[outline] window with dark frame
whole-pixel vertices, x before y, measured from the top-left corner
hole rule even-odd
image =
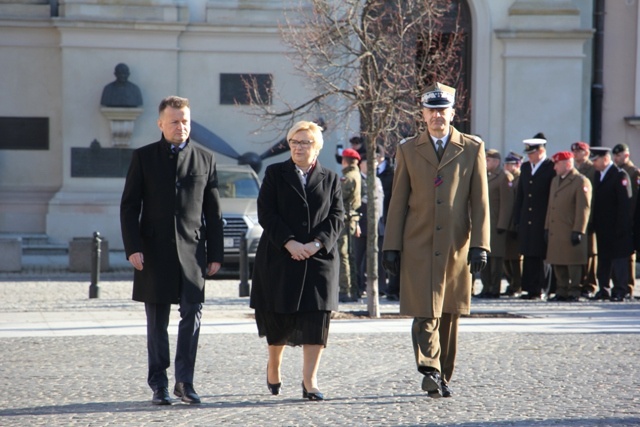
[[[242,74],[220,73],[220,105],[237,105],[235,104],[245,105],[255,104],[262,105],[270,105],[272,101],[271,97],[273,76],[270,74]]]

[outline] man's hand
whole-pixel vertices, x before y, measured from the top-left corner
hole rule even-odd
[[[582,239],[582,233],[577,231],[572,231],[571,236],[571,242],[573,246],[575,246],[579,245]]]
[[[129,261],[135,269],[140,271],[143,270],[144,258],[142,252],[137,252],[132,254],[131,254],[128,259]]]
[[[396,250],[387,250],[383,252],[383,261],[382,259],[383,266],[386,272],[391,275],[398,275],[400,270],[400,252]]]
[[[470,264],[470,270],[472,274],[478,273],[486,267],[487,263],[487,252],[480,248],[470,248],[468,256],[468,264]]]
[[[208,276],[212,276],[216,274],[220,269],[221,267],[221,263],[217,262],[212,262],[208,264],[207,269],[207,274]]]

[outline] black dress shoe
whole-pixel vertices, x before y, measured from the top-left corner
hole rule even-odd
[[[153,394],[152,403],[154,405],[171,405],[172,401],[167,388],[165,387],[159,387],[158,389],[154,390]]]
[[[442,381],[439,371],[430,371],[424,373],[422,384],[422,390],[427,392],[429,397],[434,398],[439,398],[443,396],[443,392]]]
[[[282,382],[274,384],[269,383],[268,376],[268,366],[267,368],[267,384],[268,388],[272,395],[279,395]]]
[[[390,293],[386,295],[386,299],[389,301],[398,301],[399,299],[399,295],[397,294]]]
[[[305,386],[303,380],[302,385],[302,397],[309,400],[316,401],[320,401],[324,400],[324,396],[322,392],[308,392]]]
[[[193,385],[189,383],[177,382],[174,388],[174,395],[181,398],[182,402],[189,404],[200,404],[201,401],[198,395],[195,391]]]
[[[626,297],[620,294],[615,294],[610,297],[610,301],[615,302],[620,302],[624,301],[625,298]]]
[[[451,397],[453,394],[453,392],[451,388],[444,382],[442,382],[442,396],[446,398]]]
[[[563,302],[568,301],[568,299],[567,297],[555,295],[554,297],[548,299],[548,301],[553,302]]]
[[[594,297],[594,293],[586,290],[582,290],[581,293],[580,297],[587,299],[591,299]]]
[[[602,301],[608,300],[610,299],[610,295],[608,291],[601,289],[590,299],[593,300],[604,300]]]

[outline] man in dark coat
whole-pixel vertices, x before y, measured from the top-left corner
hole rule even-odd
[[[615,301],[623,301],[629,292],[628,285],[628,259],[633,250],[632,229],[630,212],[631,192],[628,174],[613,163],[610,149],[606,147],[591,147],[591,158],[597,171],[595,178],[596,182],[592,206],[592,222],[598,248],[598,263],[597,274],[599,289],[594,298]],[[610,290],[610,279],[613,279],[614,287]]]
[[[219,270],[224,255],[221,211],[217,186],[216,162],[213,154],[189,142],[190,109],[188,99],[172,96],[164,99],[160,102],[158,125],[163,134],[161,140],[134,151],[122,195],[120,214],[122,234],[126,256],[134,267],[133,300],[144,302],[147,316],[148,383],[154,392],[152,403],[158,405],[171,404],[168,388],[167,368],[171,365],[167,327],[169,323],[171,304],[179,304],[181,318],[178,329],[178,338],[175,361],[175,395],[190,404],[201,402],[193,387],[193,380],[206,276],[211,276]]]
[[[631,188],[632,194],[630,206],[631,210],[632,224],[634,221],[634,213],[640,187],[640,171],[630,159],[630,151],[628,145],[623,143],[620,143],[613,147],[612,151],[613,157],[613,161],[617,167],[623,170],[628,174],[630,179],[629,182]],[[632,296],[635,287],[636,269],[636,256],[634,251],[630,257],[628,262],[629,270],[629,291]]]
[[[521,172],[522,158],[520,154],[510,151],[505,158],[504,165],[505,171],[511,173],[513,177],[512,185],[511,212],[507,233],[505,246],[504,269],[505,277],[509,284],[504,295],[520,298],[522,290],[522,257],[520,253],[519,244],[515,228],[514,215],[514,208],[516,201],[516,193]]]
[[[382,249],[384,241],[386,219],[391,198],[394,173],[392,159],[386,155],[384,147],[377,145],[378,158],[377,175],[381,182],[384,195],[380,231],[378,242],[379,246],[379,266],[382,267]],[[387,275],[383,268],[379,268],[379,283],[386,283],[386,287],[381,285],[379,289],[384,289],[387,299],[391,301],[397,301],[399,298],[399,275]]]
[[[522,287],[528,293],[520,297],[526,299],[542,299],[546,297],[547,285],[550,281],[551,267],[544,264],[547,248],[544,238],[544,228],[551,182],[555,175],[553,162],[547,158],[545,146],[547,141],[542,133],[538,133],[533,139],[527,139],[523,140],[529,161],[523,163],[517,191],[514,218],[518,234],[521,252],[523,256]]]

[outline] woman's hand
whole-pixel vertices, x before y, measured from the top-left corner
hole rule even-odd
[[[316,247],[315,242],[313,241],[303,244],[294,240],[290,240],[285,244],[285,248],[290,252],[292,259],[300,261],[305,260],[317,253],[320,248]]]

